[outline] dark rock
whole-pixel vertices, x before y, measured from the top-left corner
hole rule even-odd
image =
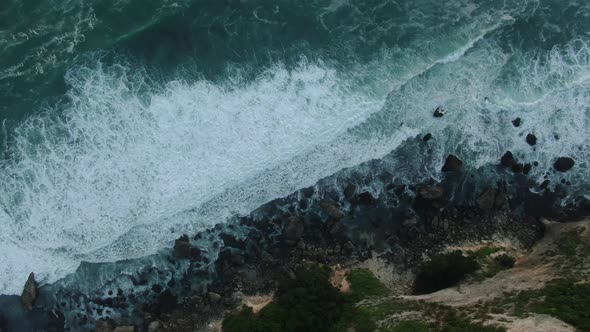
[[[498,208],[502,207],[503,206],[505,201],[506,201],[506,194],[504,190],[498,189],[496,192],[496,196],[494,202],[495,207]]]
[[[550,180],[546,180],[542,182],[540,186],[541,189],[545,189],[549,186],[550,182]]]
[[[424,143],[425,142],[428,142],[431,138],[432,140],[432,135],[431,133],[427,133],[423,138]]]
[[[24,309],[28,311],[32,310],[33,306],[38,294],[37,287],[34,274],[35,273],[31,272],[25,284],[23,291],[21,295],[21,301]]]
[[[566,157],[561,157],[556,160],[556,161],[553,166],[555,170],[559,171],[560,172],[566,172],[573,168],[575,164],[575,162],[572,158]]]
[[[118,328],[117,326],[113,332],[135,332],[135,327],[133,326],[119,326]]]
[[[535,135],[529,133],[526,137],[526,141],[529,145],[533,146],[536,145],[537,141],[537,139]]]
[[[302,189],[302,192],[305,198],[311,198],[313,195],[315,190],[314,187],[310,187]]]
[[[512,168],[512,172],[519,174],[523,172],[524,168],[524,165],[519,163],[517,164],[512,165],[511,170]]]
[[[353,184],[349,184],[344,190],[344,194],[345,198],[349,200],[353,198],[353,197],[356,192],[356,186]]]
[[[283,232],[283,234],[287,240],[298,240],[303,235],[304,229],[304,225],[297,217],[293,216],[292,216],[290,217],[289,217],[285,227],[284,226]]]
[[[114,329],[114,327],[111,321],[107,320],[100,320],[96,322],[95,332],[112,332]]]
[[[441,170],[443,172],[460,172],[462,171],[463,163],[459,158],[454,155],[450,154],[447,158],[444,165]]]
[[[516,164],[516,161],[511,151],[508,151],[502,156],[501,161],[501,165],[505,166],[506,167],[511,167]]]
[[[163,313],[167,313],[173,311],[178,305],[178,300],[176,296],[168,289],[158,294],[155,300],[151,305],[150,311],[158,315]]]
[[[524,165],[523,170],[523,174],[528,175],[532,169],[532,165],[528,163]]]
[[[226,233],[221,233],[219,236],[220,238],[223,242],[225,247],[231,247],[243,250],[244,248],[245,250],[245,242],[246,241],[237,239],[234,235]]]
[[[325,211],[327,215],[337,220],[341,219],[343,215],[336,203],[329,201],[323,200],[325,201],[320,202],[320,207]]]
[[[516,119],[512,120],[512,123],[514,127],[519,127],[521,124],[521,118],[517,117]]]
[[[363,192],[359,194],[355,200],[356,205],[357,204],[364,205],[370,205],[374,204],[375,200],[373,196],[368,192]]]
[[[494,207],[497,190],[494,188],[488,188],[481,194],[477,200],[478,207],[484,210],[490,210]]]
[[[418,192],[419,196],[425,199],[430,200],[434,200],[442,198],[444,195],[444,188],[441,186],[435,185],[431,185],[433,186],[426,186],[419,188]]]
[[[179,259],[183,259],[188,258],[191,256],[191,246],[189,238],[187,235],[182,235],[181,237],[176,240],[175,239],[174,252],[174,256]]]
[[[160,293],[163,289],[163,287],[162,286],[158,284],[154,284],[151,289],[156,293]]]
[[[214,304],[218,303],[221,301],[222,297],[220,294],[212,292],[207,293],[207,295],[210,302]]]
[[[345,243],[342,249],[343,249],[344,252],[348,254],[352,253],[354,250],[354,244],[350,241],[349,241]]]
[[[440,107],[437,107],[433,114],[434,117],[436,118],[440,118],[444,116],[446,112],[442,109],[442,106],[438,106]]]

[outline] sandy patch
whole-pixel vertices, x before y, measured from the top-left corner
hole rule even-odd
[[[247,296],[243,297],[242,302],[247,306],[251,308],[254,313],[258,313],[261,310],[273,300],[273,296],[272,294],[270,295],[263,295]]]

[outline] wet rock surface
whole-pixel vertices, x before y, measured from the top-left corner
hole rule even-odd
[[[37,295],[37,286],[34,273],[31,272],[25,284],[21,297],[22,304],[24,309],[28,311],[32,311]]]
[[[555,170],[559,171],[560,172],[566,172],[573,168],[575,164],[575,162],[572,158],[568,157],[559,157],[555,162],[553,166]]]

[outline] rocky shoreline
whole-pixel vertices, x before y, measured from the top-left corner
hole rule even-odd
[[[178,331],[215,330],[218,322],[227,314],[241,307],[247,296],[273,293],[282,281],[295,278],[295,270],[311,261],[329,266],[353,266],[377,258],[392,269],[410,276],[399,282],[400,289],[409,289],[417,267],[431,256],[450,246],[467,242],[481,242],[497,237],[510,238],[524,248],[530,247],[544,235],[542,219],[571,220],[587,215],[590,206],[586,200],[578,200],[576,204],[561,206],[561,199],[565,197],[566,187],[558,186],[552,191],[528,179],[509,152],[502,157],[501,165],[488,167],[503,174],[502,180],[482,186],[482,176],[463,170],[463,162],[455,156],[448,156],[441,171],[446,174],[441,182],[423,182],[412,185],[401,183],[387,170],[382,161],[371,161],[360,167],[371,170],[370,176],[348,172],[346,178],[338,174],[315,185],[264,205],[252,213],[195,235],[184,235],[175,241],[174,248],[165,253],[167,260],[184,272],[168,274],[156,268],[141,269],[131,277],[132,286],[125,289],[98,290],[92,295],[46,285],[40,288],[36,303],[28,299],[27,311],[16,302],[17,297],[0,297],[6,304],[0,312],[0,331],[26,331],[38,329],[52,331],[70,330],[125,331]],[[337,187],[325,184],[337,181],[346,183]],[[374,190],[374,182],[379,182],[379,190]],[[422,139],[417,139],[415,144],[425,144]]]

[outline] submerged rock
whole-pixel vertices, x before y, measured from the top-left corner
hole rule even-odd
[[[29,311],[33,309],[33,306],[38,294],[37,289],[34,273],[31,272],[25,284],[23,291],[21,295],[21,301],[25,310]]]
[[[446,113],[443,109],[442,106],[438,106],[440,107],[437,107],[433,114],[433,115],[435,118],[439,118],[443,117]]]
[[[428,142],[431,138],[432,140],[432,135],[431,133],[427,133],[423,138],[424,143],[425,142]]]
[[[526,137],[526,141],[529,145],[533,146],[536,145],[537,141],[537,137],[534,135],[529,133]]]
[[[523,174],[528,175],[532,169],[532,165],[530,163],[526,163],[528,164],[525,164],[523,170]]]
[[[462,171],[463,163],[459,158],[454,155],[450,154],[447,158],[441,170],[443,172],[460,172]]]
[[[512,169],[513,172],[518,174],[523,173],[524,167],[524,165],[519,163],[512,165],[511,169]]]
[[[511,151],[507,151],[501,158],[501,165],[507,167],[511,167],[516,164],[516,161]]]
[[[556,161],[553,166],[555,170],[559,171],[560,172],[566,172],[570,170],[575,165],[575,161],[571,158],[567,157],[561,157],[556,160]]]
[[[521,118],[517,117],[516,119],[512,120],[512,123],[514,127],[519,127],[521,124]]]
[[[418,191],[419,196],[425,199],[430,200],[434,200],[442,198],[444,195],[444,188],[440,186],[436,185],[432,185],[434,186],[429,186],[421,187]]]

